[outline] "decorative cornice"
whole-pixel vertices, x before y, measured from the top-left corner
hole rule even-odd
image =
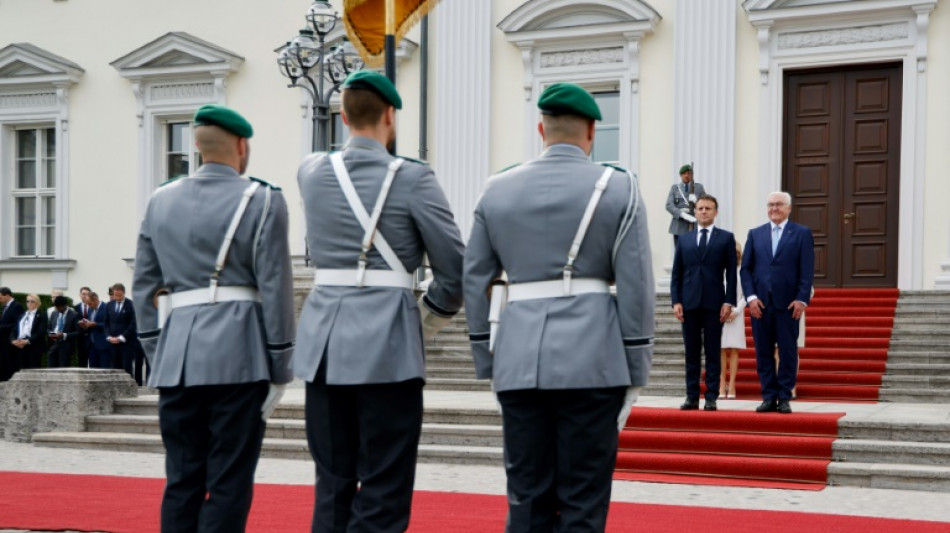
[[[7,86],[21,86],[55,84],[70,84],[78,82],[84,71],[80,66],[73,62],[29,43],[14,43],[0,49],[0,72],[9,71],[9,75],[0,74],[0,87]]]
[[[214,97],[215,91],[213,82],[202,82],[166,83],[154,84],[149,87],[149,98],[151,102],[164,101],[191,100],[196,99],[206,100]]]
[[[0,109],[7,110],[14,110],[40,108],[55,108],[57,104],[57,96],[55,91],[44,91],[46,90],[28,93],[8,94],[0,93]]]
[[[531,41],[538,45],[566,42],[576,43],[580,41],[609,41],[621,37],[627,39],[639,39],[651,33],[661,18],[658,12],[641,0],[599,0],[595,2],[580,0],[529,0],[513,11],[496,26],[506,34],[507,40],[520,46],[522,42]],[[595,22],[589,22],[591,15],[597,15]],[[570,19],[575,16],[583,16],[576,21]]]
[[[13,259],[0,260],[0,270],[23,270],[46,271],[65,271],[72,270],[76,265],[77,261],[73,259],[55,259],[33,258],[11,258]]]
[[[810,31],[805,31],[781,33],[777,36],[777,45],[779,50],[824,47],[894,41],[908,38],[910,31],[908,22],[887,24],[858,26]]]
[[[225,75],[237,71],[244,62],[244,58],[221,47],[184,32],[169,32],[110,63],[123,77],[140,79],[176,76],[193,76],[197,75],[218,76]]]
[[[609,48],[602,48],[557,52],[542,52],[540,55],[540,68],[553,68],[583,65],[621,63],[624,61],[624,52],[622,47],[611,47]]]

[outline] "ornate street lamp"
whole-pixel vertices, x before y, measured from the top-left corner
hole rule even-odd
[[[301,30],[298,35],[278,50],[277,61],[281,74],[290,79],[289,87],[301,87],[310,94],[312,105],[312,151],[329,151],[330,109],[330,99],[349,74],[363,68],[363,61],[351,43],[345,37],[342,44],[327,49],[325,40],[328,34],[333,31],[340,19],[327,0],[314,0],[306,15],[308,27]]]

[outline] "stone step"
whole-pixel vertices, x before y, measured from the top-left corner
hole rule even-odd
[[[445,356],[435,356],[427,355],[426,360],[426,364],[427,370],[433,368],[444,368],[467,369],[474,372],[474,362],[471,356],[467,357]]]
[[[943,423],[937,422],[917,422],[906,420],[871,420],[849,419],[845,417],[839,421],[838,437],[841,439],[870,440],[884,442],[902,441],[907,442],[930,443],[950,443],[950,422]]]
[[[34,434],[33,443],[42,447],[157,453],[164,453],[164,447],[159,435],[147,434],[68,432]],[[503,461],[502,448],[493,446],[461,446],[438,444],[419,444],[419,461],[429,463],[482,464],[501,465]],[[311,459],[306,439],[281,439],[265,438],[262,446],[261,457],[306,460]]]
[[[426,383],[426,388],[430,390],[470,391],[487,391],[491,390],[489,380],[464,379],[452,378],[427,378]]]
[[[950,364],[950,351],[908,351],[898,350],[896,351],[892,349],[888,353],[888,363],[891,364]]]
[[[921,465],[898,465],[888,464],[831,462],[828,468],[828,484],[833,485],[872,488],[950,492],[950,467],[927,466]]]
[[[839,439],[832,444],[833,461],[853,463],[877,463],[907,465],[920,465],[950,467],[950,443],[892,442],[885,442],[874,440],[849,440]]]
[[[887,366],[887,376],[924,376],[945,377],[950,378],[950,364],[922,364],[900,363],[889,363]]]
[[[474,369],[458,368],[450,368],[427,366],[426,373],[426,380],[437,379],[475,379],[476,375]]]
[[[950,376],[918,375],[884,375],[882,385],[886,387],[895,388],[916,388],[945,389],[950,390]]]
[[[926,336],[923,337],[911,339],[892,339],[889,346],[889,351],[926,352],[947,353],[947,343],[932,340]]]
[[[485,447],[494,447],[501,448],[503,444],[501,425],[473,425],[443,424],[423,423],[420,443],[430,445],[472,447],[470,446]]]
[[[897,388],[888,388],[886,387],[881,389],[880,394],[881,401],[901,403],[940,403],[938,404],[950,403],[950,390],[944,389]]]

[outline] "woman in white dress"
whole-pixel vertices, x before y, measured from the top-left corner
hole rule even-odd
[[[738,268],[736,272],[737,282],[737,305],[733,310],[730,316],[723,325],[721,340],[721,375],[720,390],[723,398],[736,398],[735,384],[738,361],[738,349],[746,349],[746,338],[744,314],[746,303],[739,280]],[[738,240],[736,244],[737,264],[741,264],[742,250]]]

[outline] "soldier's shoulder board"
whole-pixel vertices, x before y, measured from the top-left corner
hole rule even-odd
[[[249,176],[250,180],[257,182],[273,190],[281,192],[282,188],[260,178]]]
[[[426,166],[429,166],[429,163],[425,161],[400,155],[396,157],[398,157],[407,161],[415,163]]]
[[[623,173],[627,173],[629,171],[628,170],[622,167],[613,164],[607,163],[599,163],[603,166],[612,168],[618,171]]]
[[[185,176],[180,176],[180,177],[169,179],[159,185],[159,188],[164,187],[170,184],[177,182],[183,178]]]

